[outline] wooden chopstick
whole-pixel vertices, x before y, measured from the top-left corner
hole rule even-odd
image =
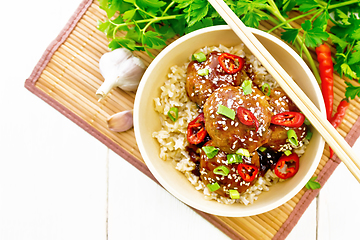
[[[289,75],[250,31],[227,5],[223,0],[208,0],[212,5],[247,47],[262,64],[275,79],[286,93],[305,115],[311,123],[314,128],[320,133],[325,140],[351,172],[356,179],[360,182],[360,162],[353,150],[344,139],[331,124],[307,96],[298,86]]]

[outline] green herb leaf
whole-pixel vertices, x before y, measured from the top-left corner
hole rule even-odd
[[[346,86],[347,84],[345,95],[345,97],[353,99],[357,96],[360,97],[360,87],[352,85],[350,82],[345,82]]]
[[[351,78],[357,78],[357,76],[355,72],[353,72],[349,65],[347,63],[343,63],[342,65],[341,63],[341,69],[343,73],[347,76]]]
[[[299,5],[299,11],[304,12],[308,12],[306,11],[312,10],[320,5],[314,0],[297,0],[297,4]]]
[[[131,39],[123,38],[117,38],[115,39],[114,39],[110,42],[108,47],[112,50],[122,47],[126,48],[133,51],[136,50],[137,47],[135,41]]]
[[[177,7],[178,9],[182,9],[184,13],[186,13],[185,17],[187,24],[188,22],[188,27],[190,27],[199,22],[204,18],[206,17],[209,10],[209,5],[210,5],[208,1],[198,0],[192,0],[186,1],[180,0],[176,0],[174,1],[180,3]]]
[[[166,42],[161,38],[161,34],[153,31],[147,31],[144,35],[144,43],[150,47],[151,48],[156,49],[160,49],[166,46]]]
[[[105,22],[98,21],[98,24],[97,29],[105,33],[107,37],[109,37],[109,33],[112,33],[111,29],[112,25],[109,21],[105,21]]]
[[[337,50],[340,52],[344,52],[342,51],[347,47],[349,43],[344,40],[345,39],[340,38],[333,34],[329,34],[329,36],[331,40],[334,44],[339,44],[337,45],[341,48]]]
[[[283,6],[280,6],[282,9],[283,14],[286,14],[286,12],[290,11],[294,8],[297,3],[297,1],[295,0],[284,0],[286,1],[282,1],[281,4]]]
[[[132,9],[127,11],[123,14],[122,18],[128,22],[132,20],[137,10],[138,9]]]
[[[360,28],[356,29],[350,36],[351,38],[355,40],[359,40],[360,38]]]
[[[258,13],[256,13],[251,11],[247,13],[246,13],[242,19],[242,20],[246,26],[256,28],[259,26],[261,20],[265,20],[263,16],[262,16]]]
[[[286,42],[291,43],[293,44],[296,38],[300,31],[300,29],[292,28],[284,28],[285,32],[282,32],[281,35],[281,39],[285,40]]]
[[[313,190],[321,188],[321,184],[315,181],[317,178],[318,177],[313,177],[306,183],[305,187],[310,190],[310,189],[314,189]]]
[[[350,56],[350,58],[348,62],[349,66],[350,65],[360,62],[360,41],[357,41],[356,45],[354,46],[353,51]],[[359,29],[360,31],[360,28]]]
[[[210,18],[205,18],[200,21],[195,23],[194,25],[186,27],[185,30],[185,32],[186,34],[194,31],[200,29],[207,27],[213,26],[214,24],[213,25],[213,20]]]
[[[246,26],[256,28],[259,26],[261,20],[265,20],[268,19],[267,14],[264,13],[260,11],[257,11],[258,9],[265,8],[266,1],[262,0],[256,0],[252,1],[237,1],[236,7],[232,7],[235,9],[232,9],[240,18],[244,23]]]
[[[329,19],[329,16],[328,12],[323,12],[321,15],[314,20],[313,25],[314,27],[318,27],[324,31],[326,31],[327,24]]]
[[[329,36],[329,34],[328,33],[323,31],[321,28],[317,27],[316,27],[306,31],[305,42],[306,46],[308,47],[312,47],[314,48],[321,44],[322,42],[327,40]]]
[[[301,26],[304,31],[308,31],[312,28],[312,24],[310,20],[304,20],[306,21],[302,24],[301,25]]]
[[[207,1],[195,0],[193,4],[192,5],[192,11],[189,15],[188,13],[189,18],[188,23],[190,27],[201,20],[202,19],[207,15],[209,8],[209,2]]]
[[[144,6],[145,7],[160,8],[166,5],[166,2],[157,0],[136,0],[137,4],[140,5]]]
[[[349,18],[347,14],[346,14],[342,11],[339,9],[335,9],[336,13],[336,15],[340,20],[342,24],[346,25],[350,25],[351,23],[349,22]]]

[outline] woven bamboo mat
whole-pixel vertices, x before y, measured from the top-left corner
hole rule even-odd
[[[133,92],[125,92],[118,88],[111,91],[105,102],[98,103],[95,93],[103,80],[98,68],[98,62],[102,54],[109,51],[107,47],[108,42],[104,34],[96,29],[97,21],[105,19],[105,13],[99,9],[97,0],[84,0],[57,38],[52,42],[35,68],[32,74],[25,84],[26,88],[55,108],[132,164],[152,179],[156,181],[147,168],[142,159],[135,140],[133,130],[122,133],[115,133],[107,129],[106,119],[113,114],[125,110],[132,109],[135,95]],[[254,216],[239,218],[230,218],[211,215],[195,210],[202,216],[233,239],[284,239],[296,224],[305,210],[316,196],[320,190],[307,190],[303,188],[298,194],[285,204],[269,212]],[[352,145],[360,134],[360,120],[357,121],[360,114],[360,99],[354,99],[351,104],[344,121],[337,131]],[[318,175],[318,180],[323,186],[341,160],[336,158],[329,159],[329,152],[326,146],[320,163],[314,175]],[[334,95],[334,110],[344,96],[345,86],[344,82],[339,76],[335,76]],[[145,64],[149,65],[152,59],[143,53],[135,53],[138,57],[142,58]],[[272,28],[271,23],[265,22],[259,27],[264,30]],[[152,53],[158,54],[157,50]],[[275,35],[280,33],[275,31]]]

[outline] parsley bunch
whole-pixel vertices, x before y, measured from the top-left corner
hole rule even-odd
[[[280,28],[282,39],[296,47],[300,55],[308,60],[309,65],[320,84],[320,77],[317,67],[309,50],[314,48],[330,38],[336,49],[334,70],[338,72],[341,77],[345,76],[351,79],[359,80],[360,72],[360,0],[330,0],[326,2],[318,0],[224,0],[228,5],[247,26],[257,28],[262,20],[270,20],[275,26],[267,32],[271,32]],[[152,57],[151,49],[161,49],[167,45],[166,41],[176,35],[181,36],[195,30],[210,26],[224,24],[225,22],[206,0],[99,0],[101,8],[106,11],[108,19],[103,22],[99,21],[98,29],[106,34],[110,40],[109,49],[124,47],[132,51],[145,51]],[[353,99],[356,95],[360,97],[360,88],[346,81],[347,86],[345,96]],[[295,10],[299,14],[295,17],[289,18]],[[118,31],[125,32],[125,36],[119,36]],[[295,21],[303,23],[299,25],[290,23]]]

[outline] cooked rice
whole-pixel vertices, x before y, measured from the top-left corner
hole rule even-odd
[[[186,148],[188,144],[186,136],[188,123],[194,119],[198,114],[198,109],[195,103],[189,100],[185,88],[187,67],[191,60],[191,55],[188,62],[181,66],[172,66],[168,75],[168,79],[161,88],[161,92],[160,97],[154,99],[155,105],[155,109],[159,114],[160,121],[162,126],[161,130],[153,133],[153,137],[156,138],[160,145],[160,158],[166,161],[173,161],[176,165],[176,169],[184,174],[189,181],[198,191],[202,191],[206,200],[215,200],[221,203],[232,204],[236,202],[241,203],[246,205],[251,204],[257,199],[259,194],[263,191],[269,191],[269,187],[278,182],[283,180],[278,178],[272,170],[268,170],[264,176],[260,176],[254,185],[247,189],[244,193],[240,194],[240,199],[235,200],[223,197],[214,192],[210,192],[198,176],[192,173],[196,166],[191,160]],[[277,83],[273,78],[254,56],[244,51],[244,44],[228,48],[222,45],[202,48],[195,52],[203,52],[205,55],[213,51],[226,52],[237,55],[242,57],[246,57],[247,63],[250,63],[258,78],[262,79],[263,82],[269,84],[271,88],[279,87]],[[174,122],[170,120],[167,114],[171,107],[178,107],[178,119]],[[308,140],[299,143],[297,148],[293,150],[300,156],[304,153]],[[292,149],[290,143],[288,148]]]

